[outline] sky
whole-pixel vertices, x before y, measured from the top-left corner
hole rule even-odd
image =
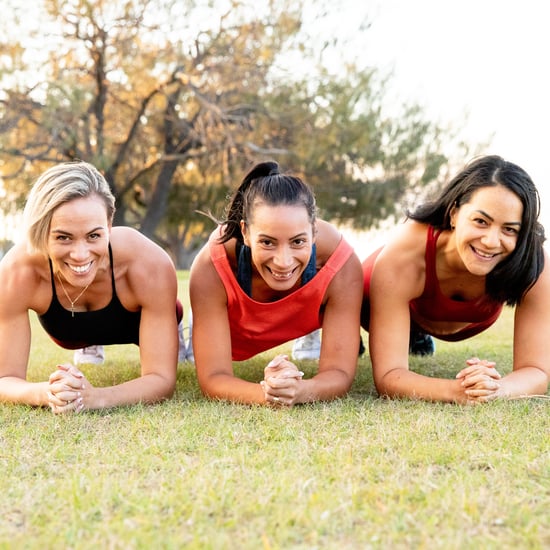
[[[463,136],[472,143],[491,141],[491,145],[483,152],[500,155],[519,165],[531,175],[541,195],[542,207],[541,221],[550,234],[550,186],[548,171],[550,120],[550,84],[549,71],[550,37],[546,1],[534,0],[366,0],[360,4],[353,0],[341,0],[343,15],[338,32],[345,33],[347,27],[351,30],[360,16],[357,10],[364,10],[372,25],[362,33],[356,31],[357,38],[369,63],[384,71],[393,71],[389,88],[394,101],[419,101],[431,120],[446,124],[455,122],[463,126]]]

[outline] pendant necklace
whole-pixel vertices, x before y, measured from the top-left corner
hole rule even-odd
[[[63,291],[68,301],[69,301],[71,305],[70,309],[73,319],[75,310],[74,307],[77,302],[82,296],[91,284],[93,280],[88,283],[73,301],[68,294],[64,286],[61,278],[58,272],[56,275],[61,285]]]

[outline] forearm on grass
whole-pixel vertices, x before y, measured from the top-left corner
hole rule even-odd
[[[48,386],[48,382],[30,382],[18,377],[10,376],[0,377],[0,401],[5,403],[24,404],[34,406],[48,406],[48,398],[47,394]]]

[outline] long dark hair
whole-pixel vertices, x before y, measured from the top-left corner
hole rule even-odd
[[[280,173],[278,164],[272,160],[258,164],[252,168],[244,178],[232,197],[227,209],[226,218],[222,222],[222,234],[219,240],[222,244],[235,237],[239,242],[243,241],[240,223],[242,219],[247,223],[251,223],[254,205],[261,202],[271,206],[284,205],[302,205],[306,208],[310,222],[314,225],[317,209],[314,195],[310,187],[298,177]]]
[[[532,179],[522,168],[495,155],[477,158],[469,164],[449,182],[436,199],[422,205],[407,214],[410,219],[429,224],[439,229],[446,230],[451,229],[451,212],[454,207],[458,208],[469,201],[474,192],[481,188],[500,185],[512,191],[520,200],[523,206],[521,225],[515,249],[508,257],[497,265],[486,277],[486,291],[489,296],[498,301],[511,305],[517,305],[537,280],[544,267],[544,257],[543,244],[545,239],[544,228],[538,221],[540,210],[540,198]]]

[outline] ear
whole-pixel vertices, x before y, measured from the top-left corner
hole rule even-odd
[[[243,237],[243,241],[246,246],[250,246],[248,232],[248,227],[245,221],[241,219],[240,223],[240,227],[241,233]]]
[[[458,211],[458,209],[455,202],[451,208],[450,212],[449,213],[449,224],[450,222],[451,229],[454,229],[456,225],[456,218]]]

